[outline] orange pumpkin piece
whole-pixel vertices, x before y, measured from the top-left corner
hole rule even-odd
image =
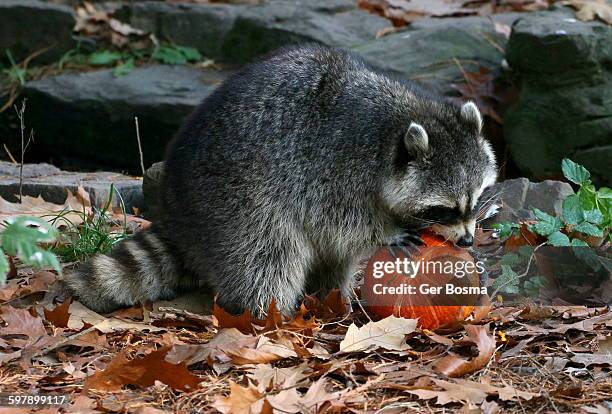
[[[384,305],[378,304],[367,307],[368,312],[378,317],[383,318],[391,315],[406,318],[418,318],[420,328],[431,330],[450,325],[463,321],[470,315],[474,308],[473,304],[466,304],[464,300],[457,300],[457,304],[449,305],[447,295],[443,305],[435,303],[436,297],[417,295],[403,295],[400,301],[392,305]],[[421,237],[426,245],[421,250],[421,255],[411,258],[412,261],[419,261],[426,253],[428,248],[434,247],[443,249],[434,249],[434,254],[447,255],[461,257],[462,260],[472,260],[470,255],[467,259],[465,250],[456,247],[451,243],[446,241],[440,237],[429,233],[421,233]],[[437,286],[441,286],[448,281],[423,274],[418,274],[413,281],[417,284],[424,283]],[[374,256],[376,260],[393,261],[399,257],[403,259],[405,255],[400,252],[394,252],[395,257],[386,249],[382,249]],[[466,284],[478,283],[477,278],[466,278]],[[366,285],[368,280],[366,276]]]

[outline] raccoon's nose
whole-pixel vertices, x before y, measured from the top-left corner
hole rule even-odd
[[[467,234],[463,236],[456,242],[457,246],[464,247],[469,247],[473,245],[474,238],[473,235],[469,234]]]

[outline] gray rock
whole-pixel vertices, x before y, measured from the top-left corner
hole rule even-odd
[[[494,185],[483,197],[487,197],[493,194],[497,194],[500,207],[498,214],[485,221],[485,226],[489,226],[494,223],[509,221],[514,222],[521,220],[529,220],[534,218],[532,209],[536,208],[552,215],[560,215],[562,211],[562,202],[569,195],[573,194],[574,192],[570,185],[566,182],[547,180],[540,182],[531,182],[526,178],[520,178],[502,181]]]
[[[9,49],[15,59],[19,61],[45,48],[50,47],[50,49],[32,61],[38,63],[47,63],[58,60],[62,55],[75,46],[72,36],[72,31],[75,24],[74,13],[70,7],[33,0],[1,0],[0,5],[0,48],[2,52],[0,60],[5,61],[4,49]]]
[[[179,44],[198,48],[204,55],[215,59],[242,64],[279,47],[295,43],[314,42],[347,48],[373,39],[378,31],[390,25],[386,19],[359,10],[353,0],[309,0],[305,1],[285,0],[270,0],[259,4],[253,5],[209,4],[170,4],[153,1],[135,2],[127,5],[116,13],[118,17],[134,26],[154,33],[161,39],[167,39]]]
[[[495,72],[499,71],[506,41],[504,36],[496,32],[493,22],[489,19],[477,17],[440,19],[436,21],[430,20],[417,24],[415,28],[388,35],[353,48],[352,50],[360,54],[372,65],[411,80],[415,80],[437,93],[445,95],[457,95],[450,85],[454,82],[463,81],[462,70],[478,72],[479,66],[483,66]]]
[[[509,145],[514,161],[523,173],[538,178],[559,177],[562,157],[575,158],[591,169],[599,181],[610,183],[612,179],[609,154],[612,141],[612,100],[609,95],[612,88],[612,27],[598,22],[583,22],[576,19],[572,12],[563,9],[550,12],[527,14],[514,25],[507,49],[507,61],[521,79],[521,91],[518,101],[507,113],[504,120],[504,136]]]
[[[612,145],[608,145],[604,146],[598,146],[593,148],[581,150],[576,150],[572,157],[573,160],[583,165],[587,165],[591,173],[592,174],[597,177],[602,177],[600,181],[606,181],[610,183],[612,172]]]
[[[80,185],[89,193],[92,205],[99,207],[105,206],[110,196],[111,183],[121,197],[114,196],[112,200],[112,207],[120,207],[123,202],[127,212],[132,213],[132,207],[144,208],[144,202],[141,179],[112,172],[80,173],[63,171],[47,164],[25,164],[24,169],[23,195],[36,197],[40,196],[46,201],[62,205],[66,198],[68,189],[74,194]],[[19,172],[18,165],[0,161],[0,196],[9,202],[17,202],[19,191]],[[26,170],[29,174],[25,175]]]
[[[115,77],[110,70],[81,73],[70,73],[27,83],[23,94],[28,98],[27,125],[35,130],[36,142],[29,151],[38,151],[60,160],[80,159],[95,167],[110,167],[138,171],[140,163],[135,128],[134,117],[138,116],[145,165],[162,158],[165,147],[184,119],[224,78],[225,73],[182,66],[155,65],[135,69],[125,76]]]
[[[525,196],[524,207],[530,209],[536,208],[552,215],[560,215],[562,212],[562,201],[568,196],[575,193],[574,192],[571,185],[565,182],[550,180],[543,180],[545,181],[535,183],[531,182]]]
[[[153,163],[153,165],[147,169],[143,177],[143,183],[142,188],[144,196],[144,200],[146,205],[146,217],[150,220],[154,220],[159,217],[160,199],[160,191],[161,181],[163,177],[163,172],[164,162]]]
[[[31,178],[42,177],[61,173],[60,169],[52,165],[44,163],[36,164],[24,164],[22,170],[19,164],[0,161],[0,176],[4,176],[19,177],[21,169],[23,178]]]

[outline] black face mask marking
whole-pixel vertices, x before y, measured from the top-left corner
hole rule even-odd
[[[434,206],[428,208],[418,215],[419,218],[430,221],[442,224],[456,224],[462,220],[462,214],[459,208],[453,208],[445,206]]]

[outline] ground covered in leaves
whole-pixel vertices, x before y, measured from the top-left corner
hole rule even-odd
[[[51,412],[222,412],[226,413],[377,412],[461,412],[465,413],[528,412],[566,412],[609,413],[612,387],[609,370],[612,350],[612,313],[608,308],[560,307],[481,307],[466,325],[436,332],[418,329],[416,320],[391,317],[372,322],[362,308],[349,314],[336,291],[322,301],[308,298],[294,318],[284,318],[271,307],[266,320],[255,320],[248,314],[232,316],[215,306],[211,315],[201,315],[182,309],[153,305],[116,311],[109,315],[99,315],[70,299],[53,304],[55,273],[24,268],[16,272],[0,292],[0,385],[1,392],[33,395],[66,394],[67,405],[47,408]],[[28,412],[34,408],[20,407],[9,412]]]

